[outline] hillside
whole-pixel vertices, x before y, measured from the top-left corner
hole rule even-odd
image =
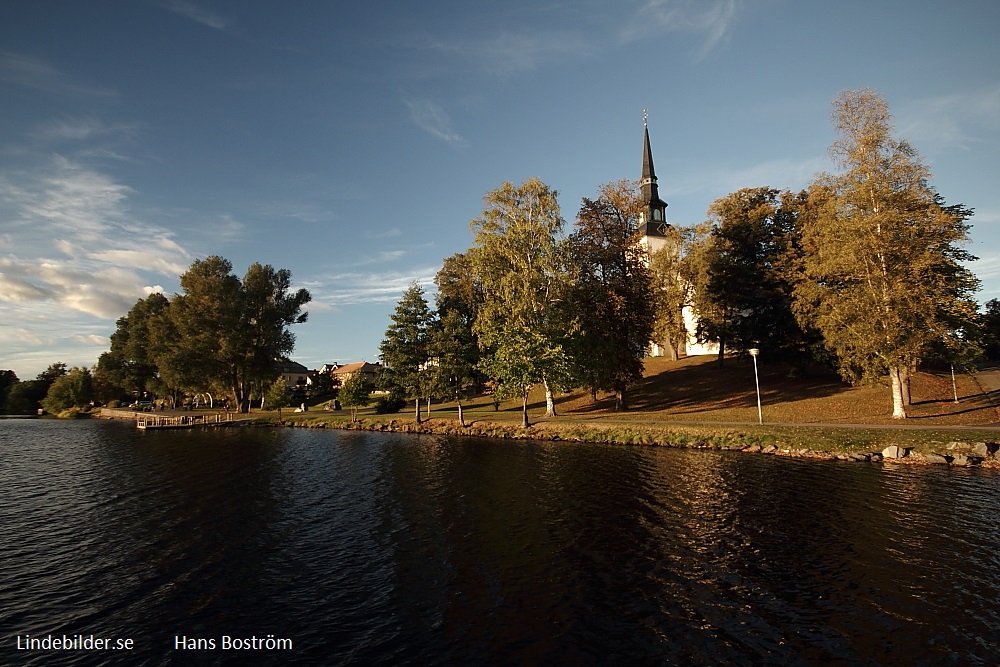
[[[756,422],[758,417],[752,360],[727,359],[724,367],[719,367],[715,357],[690,357],[675,362],[662,358],[647,358],[644,378],[630,393],[628,412],[615,412],[613,395],[601,394],[595,404],[589,392],[578,390],[559,396],[557,402],[559,414],[565,418],[584,419],[615,417],[647,421]],[[851,387],[834,374],[824,372],[798,377],[789,367],[761,362],[759,366],[763,418],[766,423],[847,424],[873,425],[899,423],[891,418],[891,399],[888,387]],[[972,374],[955,374],[959,402],[955,404],[950,372],[919,372],[913,377],[911,385],[913,404],[908,410],[910,423],[929,426],[994,424],[1000,421],[1000,415],[994,401]],[[488,396],[470,401],[471,414],[483,417],[488,413],[498,417]],[[530,408],[534,419],[544,408],[543,394],[537,390],[532,393]],[[521,407],[518,401],[506,401],[501,407],[502,414],[517,413]]]

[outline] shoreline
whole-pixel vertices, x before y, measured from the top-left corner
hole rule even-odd
[[[407,434],[605,444],[628,446],[651,446],[751,453],[811,460],[932,465],[1000,469],[1000,431],[970,427],[906,428],[907,434],[878,426],[845,426],[726,424],[698,423],[673,424],[592,420],[576,421],[567,418],[537,421],[526,429],[514,420],[492,420],[470,415],[464,428],[453,418],[428,418],[419,423],[400,415],[362,416],[355,423],[347,415],[317,412],[308,412],[279,417],[275,414],[243,415],[242,425],[284,428],[334,429]],[[94,415],[102,419],[134,420],[150,415],[125,409],[105,408]],[[924,433],[938,435],[953,429],[955,438],[946,442],[937,438],[913,443],[914,434]],[[836,440],[830,440],[829,430],[838,431]],[[962,435],[972,433],[979,437],[960,439]]]
[[[750,430],[734,425],[723,427],[709,425],[647,426],[637,422],[622,423],[537,422],[526,429],[512,422],[469,419],[468,426],[462,427],[453,419],[430,418],[418,424],[411,419],[381,419],[362,417],[356,423],[347,418],[314,417],[298,416],[294,418],[260,417],[254,423],[276,427],[352,430],[423,435],[443,435],[557,442],[573,442],[630,446],[652,446],[752,453],[825,461],[882,462],[1000,469],[1000,445],[991,441],[953,441],[943,446],[944,451],[916,451],[915,447],[891,443],[880,449],[859,447],[827,449],[819,449],[800,443],[791,444],[772,432]]]

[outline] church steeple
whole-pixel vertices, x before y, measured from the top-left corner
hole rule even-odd
[[[642,172],[640,184],[642,204],[643,208],[640,213],[640,234],[647,236],[664,236],[667,230],[666,211],[667,204],[659,198],[657,181],[654,168],[649,136],[646,109],[643,114],[644,134]]]

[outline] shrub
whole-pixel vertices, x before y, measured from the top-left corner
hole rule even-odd
[[[381,396],[375,403],[374,410],[375,414],[393,414],[397,413],[404,408],[406,404],[406,400],[397,396]]]

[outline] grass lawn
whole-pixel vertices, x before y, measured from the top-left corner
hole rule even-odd
[[[753,361],[730,359],[721,368],[714,357],[691,357],[676,362],[660,358],[646,359],[645,378],[630,391],[628,411],[615,412],[613,395],[598,395],[596,402],[589,392],[577,390],[557,396],[557,417],[544,418],[544,395],[539,387],[531,393],[529,407],[532,429],[520,430],[520,401],[505,401],[496,410],[490,396],[480,396],[463,402],[468,431],[457,427],[457,408],[453,402],[433,405],[431,421],[418,429],[414,423],[412,404],[396,415],[375,415],[370,407],[359,412],[363,428],[387,428],[425,432],[465,433],[501,437],[528,437],[649,444],[666,443],[693,446],[726,446],[730,443],[772,445],[782,449],[849,452],[879,450],[890,443],[913,448],[917,451],[942,451],[951,442],[993,442],[1000,439],[997,397],[985,391],[974,375],[956,374],[957,404],[949,372],[921,372],[912,377],[912,402],[907,420],[891,420],[891,399],[888,387],[851,387],[832,374],[795,375],[788,367],[759,363],[763,426],[759,425]],[[323,412],[318,405],[306,413],[282,412],[282,422],[289,425],[344,426],[351,421],[349,411]]]

